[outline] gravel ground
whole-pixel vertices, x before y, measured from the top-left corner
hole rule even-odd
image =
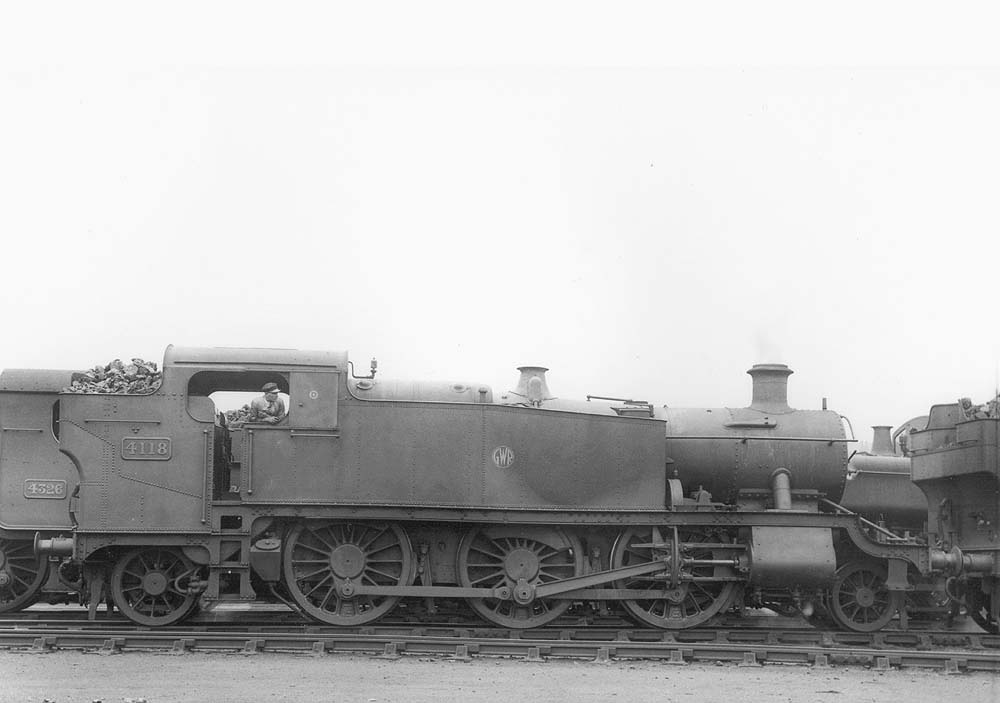
[[[0,652],[0,702],[109,703],[166,703],[272,701],[358,702],[432,701],[442,703],[472,700],[492,703],[526,701],[608,701],[765,703],[771,701],[854,703],[872,701],[940,702],[945,700],[1000,701],[1000,677],[986,674],[947,675],[923,670],[872,671],[859,668],[812,669],[808,667],[775,665],[747,668],[731,665],[694,664],[678,667],[655,662],[613,662],[609,664],[555,660],[539,663],[507,659],[480,658],[467,662],[408,657],[391,660],[362,656],[333,654],[318,658],[303,655],[190,653],[181,656],[158,653],[128,653],[113,655],[67,651],[43,654],[11,651]]]

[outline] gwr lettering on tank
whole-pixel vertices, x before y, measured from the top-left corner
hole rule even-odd
[[[495,448],[492,454],[492,459],[494,463],[498,468],[505,469],[512,466],[515,458],[513,450],[509,447],[505,446],[500,446]]]

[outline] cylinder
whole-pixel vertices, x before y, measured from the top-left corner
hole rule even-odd
[[[826,528],[791,526],[753,526],[751,532],[749,582],[755,586],[788,588],[795,585],[802,586],[826,585],[835,577],[836,559],[831,530]]]

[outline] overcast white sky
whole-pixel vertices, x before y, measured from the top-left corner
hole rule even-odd
[[[82,368],[133,355],[160,362],[166,344],[347,349],[361,370],[374,355],[386,377],[478,381],[503,389],[515,384],[517,364],[549,365],[549,386],[558,396],[621,395],[677,406],[739,406],[750,402],[749,366],[764,361],[789,363],[791,405],[816,409],[824,396],[868,440],[870,424],[896,424],[964,394],[985,402],[998,380],[1000,325],[996,324],[1000,134],[1000,76],[993,50],[996,22],[987,5],[955,5],[946,17],[918,4],[842,5],[826,15],[789,3],[714,5],[702,10],[667,4],[506,3],[485,9],[466,3],[346,5],[223,3],[149,7],[112,3],[0,10],[0,224],[4,270],[0,367]]]

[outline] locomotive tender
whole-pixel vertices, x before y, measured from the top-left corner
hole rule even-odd
[[[577,602],[620,605],[642,624],[671,629],[697,626],[736,604],[824,610],[843,628],[877,630],[892,619],[912,585],[907,573],[930,574],[929,548],[895,536],[838,505],[848,473],[847,439],[838,413],[796,410],[787,406],[787,366],[762,364],[752,368],[753,399],[746,408],[669,408],[627,399],[564,400],[551,395],[542,367],[522,367],[516,390],[500,396],[481,383],[394,383],[351,374],[346,352],[169,347],[164,356],[162,386],[150,395],[61,394],[58,403],[58,443],[77,471],[66,507],[74,528],[56,539],[40,535],[35,547],[43,554],[71,556],[83,575],[92,611],[106,589],[124,614],[141,625],[166,625],[183,619],[200,602],[276,597],[318,621],[345,626],[371,622],[390,612],[401,598],[462,600],[487,621],[511,628],[537,627],[552,621]],[[220,391],[255,391],[271,381],[290,396],[288,417],[278,425],[248,424],[232,430],[221,423],[210,395]]]

